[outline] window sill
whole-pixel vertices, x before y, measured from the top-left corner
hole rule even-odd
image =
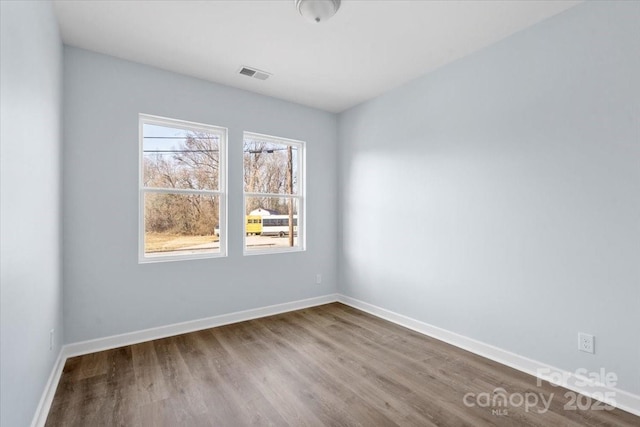
[[[180,261],[184,261],[204,259],[217,258],[223,258],[227,256],[226,254],[222,253],[208,253],[204,254],[192,253],[185,253],[187,254],[171,255],[141,256],[138,261],[139,264],[145,264],[158,263]]]

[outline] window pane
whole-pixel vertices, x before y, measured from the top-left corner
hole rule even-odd
[[[295,194],[299,194],[298,165],[299,150],[298,146],[261,140],[245,134],[244,145],[244,191],[252,193]]]
[[[143,128],[143,187],[190,189],[219,190],[219,182],[220,135],[202,130],[188,130],[144,123]]]
[[[219,197],[214,195],[166,193],[145,193],[144,197],[145,245],[145,256],[159,256],[193,254],[210,253],[220,253],[219,234],[220,232],[218,228],[220,211]]]
[[[292,247],[299,247],[298,232],[298,199],[293,197],[245,197],[245,219],[246,251],[277,249]],[[293,233],[290,239],[291,232]]]

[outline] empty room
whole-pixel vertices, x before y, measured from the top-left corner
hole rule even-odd
[[[229,0],[225,1],[0,0],[0,208],[0,426],[640,426],[640,1]]]

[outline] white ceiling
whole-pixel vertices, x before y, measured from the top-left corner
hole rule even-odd
[[[469,54],[575,5],[581,1],[453,1],[343,0],[341,8],[333,18],[321,24],[310,23],[297,14],[293,0],[161,1],[75,1],[53,1],[64,43],[94,51],[333,112],[339,112],[391,89],[447,63]],[[264,81],[236,74],[242,64],[273,73],[272,77]]]

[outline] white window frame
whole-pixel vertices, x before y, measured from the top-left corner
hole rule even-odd
[[[227,176],[227,151],[228,129],[223,127],[139,113],[139,159],[138,163],[139,171],[139,226],[138,253],[139,263],[151,263],[199,259],[227,257],[227,207],[228,203]],[[145,247],[144,196],[148,193],[201,194],[218,196],[220,209],[219,218],[219,243],[220,249],[218,253],[193,253],[174,255],[167,255],[150,257],[145,255]],[[220,135],[219,154],[219,183],[218,190],[200,190],[148,187],[144,187],[144,169],[143,165],[144,157],[144,124],[149,124],[180,129],[188,131],[196,130]]]
[[[244,179],[243,183],[243,255],[247,256],[299,252],[306,251],[306,146],[306,142],[292,139],[262,134],[254,132],[245,131],[243,134],[243,148],[245,139],[251,137],[259,140],[273,143],[290,145],[297,148],[298,152],[297,166],[298,168],[298,193],[294,195],[271,193],[248,192],[244,191]],[[247,250],[246,241],[246,202],[248,197],[264,197],[291,198],[298,201],[297,237],[298,241],[298,245],[293,247],[280,247],[265,249],[257,249]],[[244,177],[244,151],[243,154],[243,164],[242,168]]]

